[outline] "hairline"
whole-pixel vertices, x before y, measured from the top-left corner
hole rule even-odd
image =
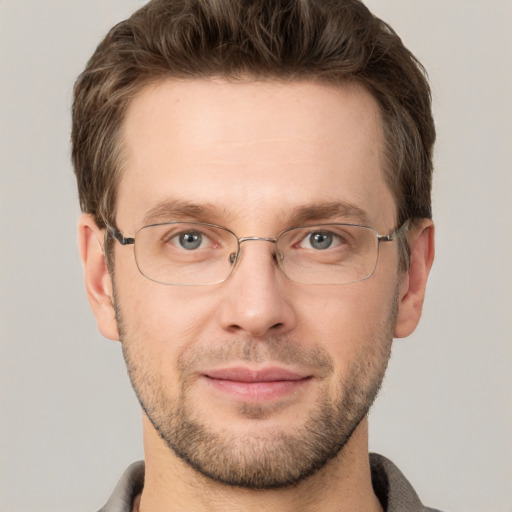
[[[121,116],[121,121],[115,132],[114,143],[113,171],[115,175],[112,181],[114,189],[108,197],[104,195],[104,200],[97,213],[97,222],[116,226],[117,204],[117,192],[127,164],[127,156],[125,135],[126,121],[129,109],[135,100],[152,87],[157,87],[167,82],[208,81],[220,80],[227,83],[301,83],[320,84],[335,90],[340,90],[347,84],[353,84],[364,89],[372,97],[377,107],[378,120],[381,134],[381,149],[383,161],[382,173],[393,199],[395,207],[395,224],[400,221],[399,189],[394,182],[396,178],[389,154],[390,139],[391,135],[386,135],[386,118],[383,111],[383,107],[377,96],[363,80],[350,76],[340,78],[336,80],[312,75],[296,73],[290,76],[285,76],[270,74],[261,75],[251,74],[244,76],[231,76],[227,74],[199,74],[195,76],[182,77],[169,74],[140,81],[132,94],[128,96],[120,110]]]

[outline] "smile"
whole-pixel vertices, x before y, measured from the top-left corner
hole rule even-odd
[[[262,370],[253,370],[245,368],[230,368],[211,371],[204,374],[205,381],[216,390],[239,401],[255,403],[267,402],[277,400],[298,392],[313,379],[311,375],[304,375],[282,368],[270,368]]]

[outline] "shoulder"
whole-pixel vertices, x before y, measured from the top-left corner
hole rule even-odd
[[[410,483],[394,463],[381,455],[372,453],[370,456],[370,462],[372,477],[372,483],[375,493],[381,502],[383,507],[386,512],[397,512],[406,510],[409,512],[441,512],[441,511],[424,506],[416,492]]]
[[[99,512],[131,512],[135,497],[141,492],[144,485],[144,476],[145,466],[143,460],[132,464],[127,468],[121,477],[108,501],[105,505]]]

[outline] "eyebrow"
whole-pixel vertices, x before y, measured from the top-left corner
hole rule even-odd
[[[210,222],[218,216],[218,209],[212,204],[199,204],[177,199],[170,199],[159,203],[146,212],[143,218],[143,225],[176,220],[192,220],[204,222],[208,221]]]
[[[366,211],[359,207],[350,203],[341,201],[321,202],[295,207],[290,215],[283,211],[279,215],[291,227],[313,222],[348,222],[365,225],[369,225],[369,220]],[[216,223],[230,216],[226,208],[221,212],[217,206],[211,203],[194,203],[178,199],[169,199],[159,203],[146,212],[143,218],[143,225],[147,225],[162,222],[189,220],[200,222]]]
[[[307,205],[294,209],[292,216],[290,220],[292,224],[299,225],[313,221],[338,221],[349,222],[365,225],[369,225],[369,220],[366,211],[359,207],[350,203],[339,201],[334,202],[322,203],[316,203],[311,205]]]

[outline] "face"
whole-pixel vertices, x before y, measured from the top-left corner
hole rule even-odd
[[[292,282],[275,266],[271,242],[245,242],[239,262],[227,282],[208,286],[168,286],[148,280],[137,269],[132,246],[115,245],[115,304],[119,331],[130,377],[143,408],[153,427],[172,451],[206,476],[229,484],[255,488],[268,488],[285,486],[309,476],[340,452],[367,412],[379,388],[389,356],[399,296],[398,249],[396,242],[381,244],[377,270],[369,280],[343,285],[309,285]],[[166,82],[146,88],[133,102],[126,117],[124,139],[126,158],[118,193],[117,227],[125,236],[133,236],[140,227],[156,222],[185,221],[214,223],[228,228],[240,236],[274,237],[300,219],[302,224],[345,222],[368,224],[384,235],[396,227],[395,204],[384,177],[383,141],[377,104],[365,90],[352,84],[337,88],[310,83],[198,81]]]

